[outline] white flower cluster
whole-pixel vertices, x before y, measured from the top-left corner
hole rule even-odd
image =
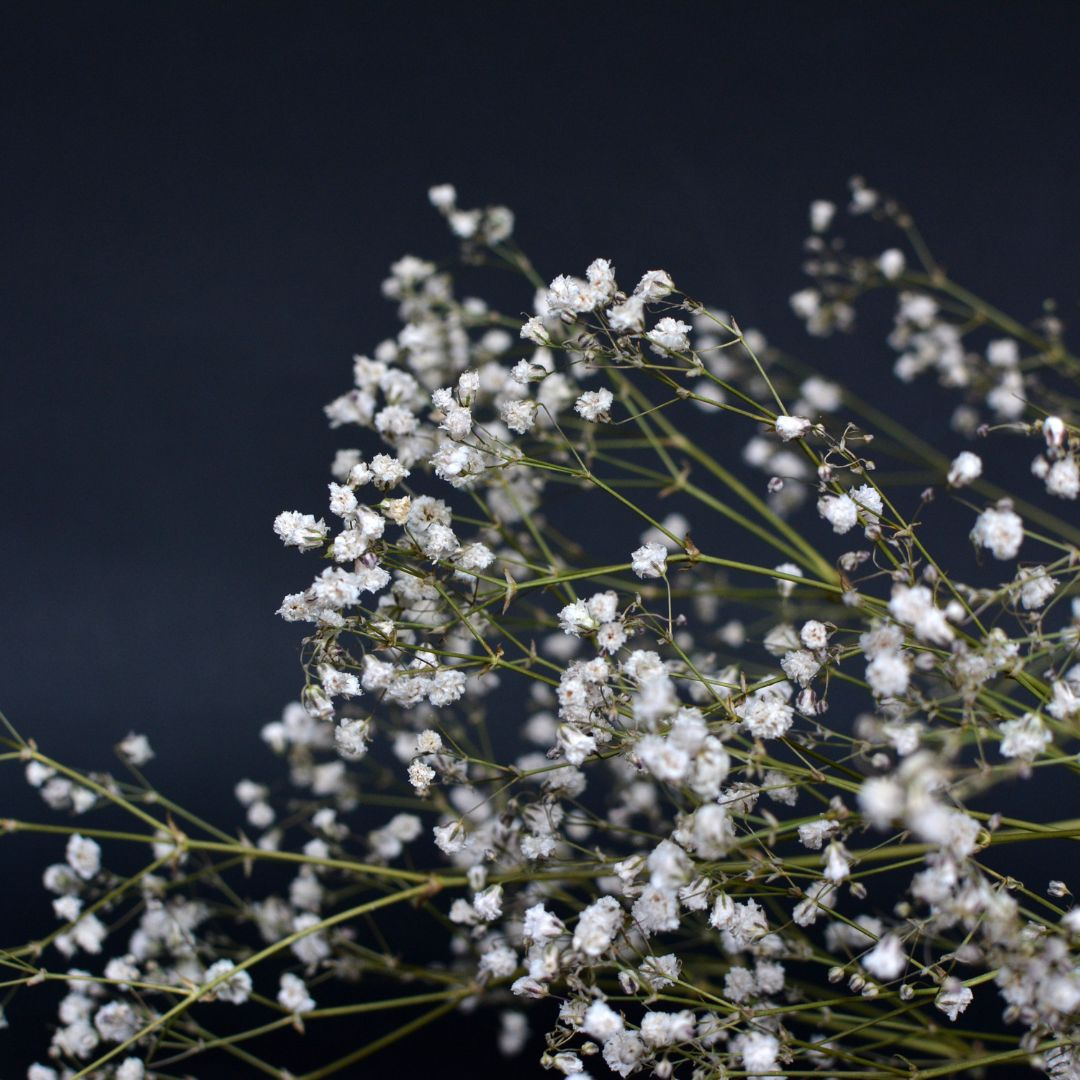
[[[1073,775],[1080,694],[1079,531],[1054,509],[1080,493],[1077,427],[1063,392],[1038,405],[1040,359],[1056,371],[1064,346],[1011,331],[962,314],[967,294],[913,268],[926,254],[883,245],[864,257],[836,236],[838,205],[813,203],[807,267],[815,282],[791,301],[814,335],[850,328],[867,289],[895,290],[895,373],[908,382],[926,371],[964,398],[946,438],[990,434],[984,416],[1039,444],[1031,493],[1003,496],[993,449],[926,448],[820,375],[795,379],[764,335],[678,292],[669,274],[653,269],[625,292],[606,258],[534,292],[528,317],[505,316],[475,296],[460,297],[445,266],[407,255],[393,265],[382,292],[398,307],[401,331],[353,361],[351,388],[325,408],[331,427],[359,430],[331,464],[326,517],[286,510],[273,523],[281,543],[324,559],[310,586],[283,599],[281,617],[305,625],[303,693],[261,735],[287,766],[289,789],[245,777],[233,790],[244,820],[238,839],[156,794],[140,771],[157,762],[146,738],[132,733],[116,747],[135,782],[78,774],[25,743],[14,754],[49,809],[81,815],[107,804],[139,819],[138,833],[70,827],[63,858],[43,875],[60,928],[39,950],[95,969],[70,969],[47,1065],[34,1065],[31,1080],[86,1073],[139,1080],[193,1054],[215,1017],[269,1006],[275,1017],[239,1039],[288,1026],[298,1037],[340,1017],[394,1003],[363,999],[387,985],[442,1012],[500,1003],[499,1049],[512,1056],[531,1043],[533,1000],[547,1041],[541,1064],[567,1077],[830,1074],[896,1075],[898,1059],[921,1076],[998,1061],[1064,1078],[1080,1069],[1080,909],[1056,904],[1071,894],[1063,862],[1044,900],[1006,865],[1024,839],[1071,841],[1076,825],[1024,799],[1022,779]],[[513,217],[504,207],[464,210],[450,184],[428,193],[474,268],[490,257],[536,278],[511,240]],[[432,913],[441,944],[427,965],[385,938],[382,911],[400,903],[413,924]],[[939,1032],[997,991],[1004,1023],[984,1061],[967,1031]],[[855,180],[847,211],[882,224],[907,222],[893,200]],[[154,861],[129,880],[113,869],[112,840],[147,841]],[[864,456],[879,424],[885,434],[877,461]],[[270,885],[254,870],[264,860],[282,872]],[[940,503],[963,524],[940,526]]]

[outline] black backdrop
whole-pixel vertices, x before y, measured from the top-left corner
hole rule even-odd
[[[424,199],[430,182],[455,181],[466,204],[503,200],[519,212],[519,238],[544,273],[577,272],[598,254],[633,272],[654,264],[828,370],[873,382],[885,374],[886,349],[873,339],[808,343],[786,305],[799,283],[799,245],[810,198],[839,196],[854,171],[904,197],[954,274],[1024,318],[1050,294],[1073,320],[1079,294],[1075,6],[1026,3],[335,4],[9,3],[0,14],[0,108],[3,115],[0,412],[4,467],[0,559],[0,708],[47,747],[104,766],[109,745],[131,728],[148,732],[159,752],[154,776],[181,799],[231,813],[229,789],[240,772],[271,773],[255,734],[298,689],[297,631],[273,615],[281,595],[305,585],[308,568],[277,544],[269,524],[280,508],[319,509],[335,437],[325,430],[319,407],[349,384],[349,358],[393,330],[393,313],[377,293],[386,265],[403,252],[448,253],[451,244]],[[9,907],[13,924],[45,903],[33,871]],[[3,849],[7,874],[23,869],[14,849]],[[895,399],[917,423],[918,396]],[[4,783],[12,810],[24,798]]]

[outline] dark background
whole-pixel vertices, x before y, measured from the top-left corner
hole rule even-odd
[[[454,181],[465,206],[504,201],[518,211],[518,238],[546,277],[606,255],[631,279],[645,267],[665,266],[689,292],[715,302],[825,369],[879,390],[891,359],[878,337],[811,343],[787,309],[787,296],[800,286],[800,243],[811,198],[841,199],[852,172],[901,196],[954,276],[1025,320],[1052,294],[1071,320],[1080,294],[1075,6],[1028,2],[1011,4],[700,3],[656,4],[10,4],[0,13],[2,162],[0,425],[4,459],[0,549],[0,706],[21,730],[61,756],[104,767],[110,745],[132,728],[148,733],[159,753],[153,777],[178,799],[231,813],[230,787],[239,774],[274,775],[256,733],[299,689],[298,631],[273,615],[282,595],[307,585],[310,568],[278,544],[269,525],[281,508],[322,511],[329,458],[345,440],[327,431],[319,408],[350,385],[350,358],[394,330],[394,312],[378,293],[387,265],[401,254],[447,255],[454,246],[424,197],[431,182]],[[41,814],[12,776],[2,781],[13,812]],[[45,903],[32,870],[11,918]],[[898,395],[896,406],[918,422],[917,395]]]

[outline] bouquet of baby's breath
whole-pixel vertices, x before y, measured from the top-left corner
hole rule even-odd
[[[373,1052],[457,1010],[499,1009],[498,1047],[568,1076],[920,1078],[1000,1071],[1080,1077],[1080,908],[1072,907],[1064,848],[1080,836],[1071,801],[1080,706],[1077,492],[1079,366],[1052,316],[1024,326],[949,279],[899,206],[855,180],[848,209],[859,244],[838,237],[832,203],[813,203],[806,268],[814,283],[791,299],[812,335],[850,329],[864,295],[893,295],[895,377],[936,386],[924,409],[944,433],[938,447],[904,430],[889,410],[884,360],[880,400],[868,403],[777,350],[730,315],[683,294],[667,271],[647,270],[630,289],[605,259],[546,284],[513,241],[507,209],[462,210],[450,185],[429,193],[461,243],[460,276],[481,283],[488,268],[514,271],[522,287],[511,316],[456,290],[450,268],[410,256],[393,265],[383,293],[399,307],[402,331],[353,363],[353,388],[325,408],[332,426],[351,433],[332,463],[328,517],[285,511],[273,527],[317,567],[313,584],[283,601],[280,614],[303,628],[304,691],[261,736],[288,765],[288,786],[243,778],[235,788],[248,822],[239,834],[221,830],[166,798],[143,777],[153,752],[139,734],[118,745],[129,778],[74,771],[11,731],[3,758],[24,769],[58,822],[4,821],[7,833],[35,833],[56,860],[43,874],[60,926],[45,938],[1,953],[11,1010],[56,986],[60,1017],[29,1078],[187,1076],[201,1053],[232,1056],[237,1075],[296,1076],[281,1064],[300,1045],[304,1080],[354,1069]],[[344,1021],[355,1035],[342,1053],[325,1033]],[[997,485],[1021,476],[1023,499]],[[976,449],[942,453],[966,437]]]

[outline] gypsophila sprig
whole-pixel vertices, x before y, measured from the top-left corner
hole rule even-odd
[[[244,831],[217,828],[161,795],[145,776],[160,766],[145,736],[130,734],[116,747],[130,779],[76,771],[11,731],[5,755],[63,824],[7,820],[6,832],[38,833],[50,852],[42,881],[58,926],[47,938],[2,953],[13,1001],[57,990],[57,1024],[30,1078],[172,1076],[200,1053],[222,1053],[263,1074],[292,1075],[262,1052],[262,1036],[287,1028],[321,1078],[457,1010],[500,1009],[497,1050],[513,1057],[543,1033],[542,1066],[567,1076],[926,1078],[974,1074],[1080,1076],[1080,918],[1063,854],[1080,833],[1068,810],[1080,722],[1080,529],[1063,510],[1080,495],[1080,430],[1074,413],[1080,369],[1056,317],[1019,323],[947,277],[900,204],[856,178],[846,200],[812,202],[805,268],[811,280],[790,303],[816,337],[854,329],[865,294],[884,291],[895,305],[883,348],[898,380],[935,382],[941,445],[910,437],[891,412],[799,364],[727,312],[683,293],[665,269],[620,271],[606,257],[543,279],[513,239],[514,216],[503,206],[466,209],[449,183],[429,189],[473,276],[492,266],[520,275],[520,310],[502,311],[457,286],[451,261],[406,256],[393,264],[382,292],[396,307],[401,329],[352,361],[352,386],[324,408],[330,427],[349,433],[307,507],[278,514],[272,529],[310,568],[279,612],[305,632],[300,698],[261,731],[288,778],[243,777],[234,788]],[[316,1064],[322,1026],[392,1009],[422,1010],[346,1055]],[[1028,483],[1005,490],[1018,438],[1033,458]],[[138,872],[117,871],[119,849],[142,851]],[[402,937],[395,908],[431,927]],[[1039,842],[1038,879],[1028,882],[1027,841]],[[1034,777],[1061,794],[1030,799]]]

